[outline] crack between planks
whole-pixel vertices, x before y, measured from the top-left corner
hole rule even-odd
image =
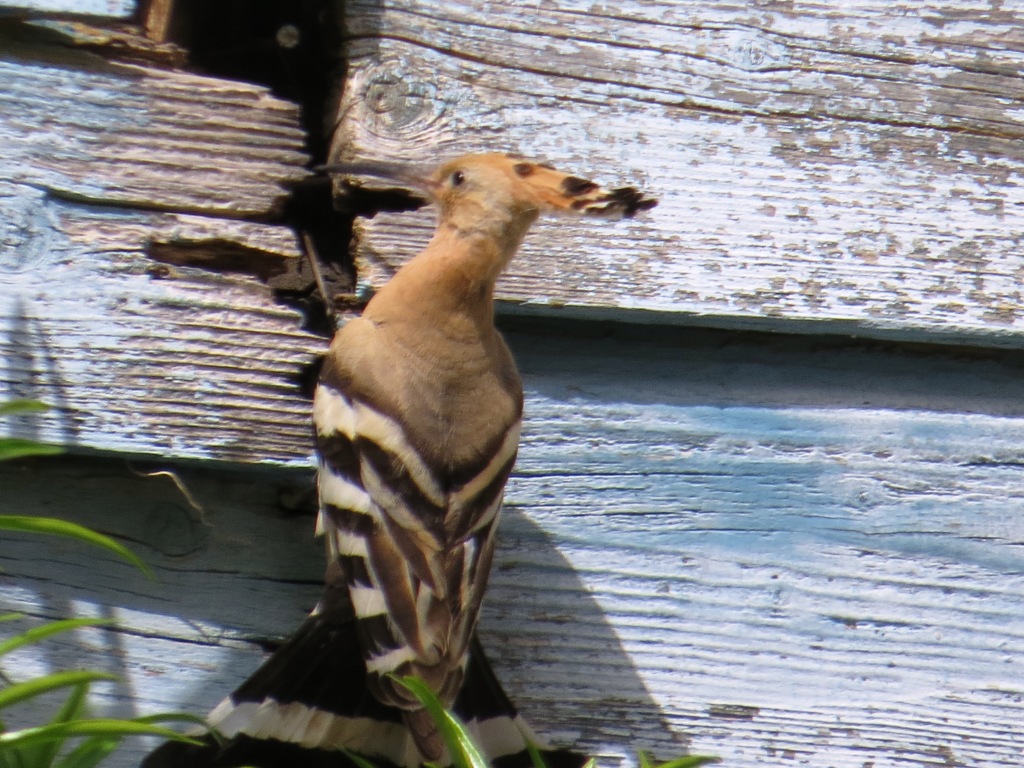
[[[141,199],[126,198],[121,200],[98,197],[32,181],[16,181],[15,183],[40,191],[48,198],[58,201],[107,209],[189,215],[197,216],[213,220],[225,220],[287,225],[282,216],[284,200],[289,194],[286,189],[281,189],[278,202],[263,211],[234,211],[228,208],[212,211],[208,208],[185,206],[169,206]]]

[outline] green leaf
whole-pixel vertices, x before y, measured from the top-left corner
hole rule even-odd
[[[540,751],[534,743],[527,741],[527,750],[530,757],[533,768],[547,768],[546,764]]]
[[[28,681],[15,684],[0,691],[0,710],[49,692],[62,688],[80,685],[102,680],[117,680],[116,676],[102,672],[80,670],[62,672],[36,677]]]
[[[167,728],[136,720],[102,719],[104,718],[74,720],[69,722],[36,727],[32,727],[0,734],[0,750],[13,746],[25,746],[83,736],[90,737],[95,736],[115,738],[136,735],[152,735],[198,745],[202,743]]]
[[[0,750],[0,768],[27,768],[19,751],[13,750]],[[35,766],[28,766],[28,768],[38,768]]]
[[[362,756],[345,748],[341,748],[341,751],[359,768],[378,768],[374,764]]]
[[[33,456],[45,456],[63,453],[63,448],[59,446],[46,444],[22,438],[12,437],[0,438],[0,461],[10,460]]]
[[[50,406],[40,401],[24,399],[16,399],[4,403],[0,403],[0,415],[12,415],[30,413],[41,413],[49,410]]]
[[[86,740],[57,763],[53,768],[94,768],[105,758],[118,748],[121,738],[94,737]]]
[[[56,634],[84,627],[93,627],[111,625],[115,623],[112,619],[78,618],[57,621],[33,628],[0,642],[0,657],[20,647],[38,642]]]
[[[17,612],[13,612],[0,615],[0,623],[10,621],[21,619],[25,617],[25,614]]]
[[[86,712],[86,701],[90,686],[86,683],[79,685],[73,690],[57,713],[51,721],[51,724],[61,723],[83,718]]]
[[[0,515],[0,530],[58,535],[68,537],[106,549],[126,560],[152,579],[154,574],[145,563],[123,545],[108,537],[78,524],[53,518],[26,516]]]
[[[56,740],[39,744],[13,748],[9,751],[16,751],[25,765],[41,767],[50,766],[63,745],[63,741]],[[82,682],[73,689],[58,712],[50,723],[59,723],[77,719],[84,715],[86,706],[86,699],[89,689],[89,682]]]
[[[705,765],[722,762],[720,758],[714,756],[692,755],[684,756],[653,766],[653,768],[698,768]],[[649,760],[642,752],[637,754],[641,759],[641,765],[651,765]]]
[[[0,438],[0,461],[34,456],[55,455],[63,452],[63,447],[45,444],[29,439],[14,437]],[[41,402],[30,400],[19,399],[0,404],[0,416],[5,416],[35,413],[41,413],[49,410],[49,406]]]
[[[187,713],[158,713],[151,715],[141,716],[133,718],[133,722],[147,723],[170,722],[184,722],[199,725],[205,728],[214,739],[219,741],[224,738],[213,728],[209,724],[204,717],[199,716]]]
[[[463,724],[450,712],[444,706],[425,682],[413,675],[394,679],[411,691],[431,716],[451,755],[456,768],[489,768],[486,759],[475,744]]]

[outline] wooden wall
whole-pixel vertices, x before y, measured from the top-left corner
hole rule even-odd
[[[445,4],[356,0],[346,3],[352,62],[334,151],[340,157],[381,155],[414,161],[484,146],[513,148],[608,182],[627,181],[659,193],[663,203],[647,218],[592,235],[590,226],[557,221],[540,225],[503,283],[502,297],[511,302],[635,319],[716,324],[802,332],[845,332],[913,339],[972,339],[1017,347],[1024,324],[1020,296],[1022,188],[1020,101],[1024,6],[960,0],[928,3],[895,0],[824,3],[745,0],[738,2],[629,2],[613,8],[568,0],[522,7],[464,0]],[[431,219],[422,216],[378,217],[362,226],[362,253],[385,273],[426,234]]]
[[[346,3],[348,67],[330,154],[426,160],[472,149],[513,149],[608,183],[636,183],[662,199],[650,216],[619,224],[542,223],[502,286],[500,314],[527,383],[527,421],[483,624],[484,640],[509,690],[542,732],[620,763],[639,747],[667,757],[684,748],[717,754],[737,768],[779,764],[848,768],[967,765],[1018,768],[1024,756],[1024,521],[1018,508],[1024,492],[1019,144],[1024,7],[954,0],[937,3],[675,2],[594,6],[565,0],[526,9],[492,4]],[[325,344],[264,282],[302,256],[297,233],[280,214],[292,184],[308,175],[298,108],[257,85],[190,72],[173,45],[132,34],[128,3],[108,3],[87,19],[49,16],[60,4],[38,7],[0,32],[0,398],[36,396],[56,406],[52,415],[8,421],[7,430],[69,445],[72,456],[0,468],[0,510],[65,515],[121,537],[157,568],[155,583],[73,544],[11,537],[0,542],[0,606],[37,617],[112,615],[118,629],[83,632],[16,660],[19,675],[65,663],[101,664],[123,676],[96,700],[102,711],[204,710],[245,677],[315,602],[322,558],[301,498],[312,482],[308,411],[295,380]],[[364,287],[377,285],[428,236],[430,212],[380,215],[358,223],[354,250]],[[140,478],[133,469],[174,468],[203,509],[192,508],[167,477]],[[141,743],[110,762],[112,768],[137,764]]]

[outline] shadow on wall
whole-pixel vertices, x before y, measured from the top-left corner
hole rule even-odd
[[[964,702],[978,679],[1007,679],[1003,659],[971,650],[1017,640],[1021,567],[1019,507],[1020,353],[1002,353],[963,364],[963,353],[824,340],[789,340],[639,327],[597,336],[595,327],[510,335],[528,390],[527,421],[481,627],[484,645],[510,695],[541,734],[617,756],[644,747],[666,757],[680,751],[667,722],[692,725],[697,750],[763,760],[764,732],[783,733],[793,748],[810,748],[797,738],[841,701],[858,701],[843,717],[905,739],[886,713],[909,711],[934,716],[932,698]],[[222,468],[180,469],[181,477],[205,510],[191,510],[168,478],[141,478],[113,460],[65,458],[0,468],[3,510],[66,516],[131,543],[157,569],[156,583],[78,544],[14,537],[3,545],[0,608],[37,616],[110,615],[121,631],[84,631],[17,660],[17,674],[75,664],[106,667],[125,681],[104,692],[103,701],[121,715],[172,709],[205,712],[258,667],[265,648],[294,630],[316,602],[324,557],[309,515],[283,513],[279,496],[311,482],[311,472],[234,473]],[[920,649],[924,659],[939,651],[942,663],[917,670],[904,662]],[[932,627],[950,627],[971,636],[935,645]],[[821,750],[858,749],[857,736],[839,734]],[[891,627],[877,624],[898,605],[913,620]],[[134,746],[109,765],[133,766],[146,748]]]
[[[17,677],[72,667],[102,669],[117,675],[121,681],[98,690],[97,706],[110,715],[130,716],[170,710],[205,713],[257,668],[266,651],[296,627],[318,599],[322,555],[320,542],[313,539],[311,516],[284,514],[276,500],[309,480],[308,474],[249,475],[189,469],[180,471],[181,478],[204,507],[203,518],[186,504],[167,478],[140,478],[116,461],[62,457],[0,469],[5,496],[20,513],[58,515],[122,538],[157,569],[153,583],[101,552],[68,542],[13,536],[3,546],[0,611],[16,610],[37,618],[92,616],[115,619],[119,630],[84,630],[21,652],[5,667]],[[548,535],[519,511],[507,511],[481,629],[484,645],[505,687],[538,732],[558,742],[600,746],[610,724],[635,724],[636,734],[651,730],[653,742],[622,744],[622,753],[671,741],[666,724],[600,609]],[[111,768],[135,766],[151,745],[129,742],[108,763]],[[38,710],[24,712],[13,725],[25,724],[46,714]],[[568,632],[575,638],[571,646],[562,642]]]

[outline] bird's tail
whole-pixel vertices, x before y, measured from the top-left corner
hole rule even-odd
[[[209,714],[207,721],[224,737],[201,736],[202,746],[169,741],[148,755],[141,768],[335,768],[354,765],[342,750],[358,753],[380,768],[418,768],[424,761],[407,726],[406,712],[377,702],[369,690],[353,617],[332,612],[313,615],[261,668]],[[531,768],[528,743],[538,746],[549,768],[581,768],[588,758],[572,751],[546,749],[519,716],[499,684],[476,638],[473,639],[464,683],[453,708],[495,768]]]

